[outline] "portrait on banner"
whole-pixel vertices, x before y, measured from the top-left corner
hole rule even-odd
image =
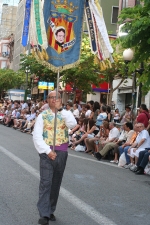
[[[49,46],[53,48],[58,54],[62,54],[61,53],[68,50],[75,44],[76,40],[76,36],[74,30],[74,24],[77,20],[77,17],[71,14],[79,7],[75,7],[71,1],[70,3],[66,0],[60,2],[60,0],[56,0],[54,3],[52,0],[52,3],[55,9],[50,11],[50,15],[47,21],[48,25],[49,25],[48,28],[47,32],[48,42]]]

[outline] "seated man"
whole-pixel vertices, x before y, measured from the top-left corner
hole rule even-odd
[[[124,145],[119,147],[119,151],[120,155],[120,157],[123,152],[125,153],[126,163],[124,166],[125,169],[128,169],[134,165],[130,162],[130,158],[128,154],[128,150],[135,141],[138,134],[139,133],[138,130],[137,124],[135,124],[134,127],[134,132],[131,138],[130,142],[125,143]]]
[[[26,120],[25,123],[22,128],[24,129],[28,126],[28,122],[29,123],[35,119],[36,117],[36,111],[33,107],[31,110],[31,114],[29,114],[26,116]]]
[[[124,151],[124,150],[128,149],[130,146],[132,142],[133,144],[133,137],[135,141],[136,135],[135,137],[136,132],[133,130],[133,126],[131,122],[126,122],[128,123],[125,123],[123,127],[125,132],[125,139],[124,139],[121,136],[122,136],[122,132],[121,134],[118,141],[117,141],[116,145],[114,142],[114,148],[113,146],[114,150],[115,156],[114,160],[110,161],[112,163],[118,163],[118,154],[120,151],[120,156]],[[126,138],[126,140],[124,143],[122,140],[125,140]],[[129,159],[129,156],[128,157]]]
[[[149,134],[147,130],[145,130],[144,124],[140,123],[139,124],[138,122],[137,127],[139,131],[139,133],[135,141],[132,146],[128,149],[128,155],[130,156],[131,162],[132,164],[133,162],[134,157],[135,159],[135,165],[134,163],[132,167],[130,167],[131,172],[132,171],[136,171],[137,169],[137,163],[139,156],[139,154],[140,152],[145,150],[145,149],[150,147],[150,138]]]
[[[140,175],[144,174],[144,170],[146,166],[148,163],[150,156],[150,147],[148,150],[148,147],[145,151],[141,151],[139,154],[139,157],[137,163],[137,170],[136,168],[135,172],[136,175]]]
[[[99,152],[95,153],[94,156],[99,160],[104,156],[112,149],[114,145],[114,141],[119,138],[119,136],[120,134],[118,129],[116,128],[114,123],[112,122],[110,122],[109,125],[110,130],[109,135],[106,141],[104,142],[103,143],[103,147],[104,145],[103,149],[101,144],[99,148]]]

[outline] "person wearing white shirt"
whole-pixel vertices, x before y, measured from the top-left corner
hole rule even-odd
[[[78,106],[79,105],[75,104],[73,106],[74,111],[73,109],[73,114],[75,118],[79,118],[79,113]]]
[[[25,101],[22,105],[22,109],[24,109],[28,108],[28,105]]]
[[[39,154],[40,160],[40,177],[39,196],[39,200],[37,206],[39,211],[40,217],[38,224],[48,224],[49,220],[53,221],[57,220],[53,214],[56,208],[61,183],[67,159],[68,153],[67,151],[68,147],[68,128],[73,129],[77,124],[76,120],[71,112],[66,110],[62,108],[62,102],[59,93],[57,101],[56,99],[56,91],[49,92],[48,99],[49,109],[46,110],[39,114],[36,120],[33,133],[33,140],[35,147]],[[54,150],[53,151],[54,128],[54,124],[55,116],[57,116],[57,122],[55,142]],[[55,112],[57,109],[57,115]]]
[[[114,146],[110,144],[113,143],[114,143],[115,140],[119,138],[120,134],[119,130],[116,128],[114,123],[112,122],[109,123],[109,128],[110,130],[109,135],[105,142],[104,141],[102,146],[101,143],[99,147],[99,152],[98,152],[94,154],[95,158],[97,158],[99,160],[109,152],[113,147]]]
[[[85,116],[86,118],[90,118],[91,112],[92,112],[89,105],[86,105],[85,107],[86,113],[85,111]]]
[[[132,171],[136,171],[137,167],[137,164],[136,166],[139,156],[139,154],[140,152],[145,150],[145,149],[150,147],[150,138],[149,134],[147,130],[145,130],[145,127],[143,123],[138,123],[137,126],[139,133],[135,141],[132,146],[128,149],[128,155],[130,156],[131,164],[132,164],[134,165],[129,169]],[[133,164],[133,159],[135,158],[135,164]]]

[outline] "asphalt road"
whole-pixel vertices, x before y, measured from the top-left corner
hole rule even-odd
[[[60,193],[57,209],[55,213],[57,220],[56,222],[51,222],[48,224],[63,225],[142,225],[150,225],[150,176],[147,175],[139,176],[128,170],[119,168],[105,161],[98,161],[90,155],[69,150],[69,155]],[[36,225],[39,217],[36,206],[38,198],[39,174],[39,157],[33,145],[32,139],[32,135],[22,133],[11,128],[0,125],[0,225]]]

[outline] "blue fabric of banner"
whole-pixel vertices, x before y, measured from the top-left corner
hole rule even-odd
[[[47,52],[49,56],[49,58],[48,62],[53,66],[56,68],[67,66],[68,66],[68,68],[75,64],[79,59],[80,57],[80,52],[82,35],[82,31],[83,17],[85,0],[79,0],[81,1],[72,0],[56,1],[45,0],[44,5],[43,11],[45,24],[47,35],[48,41],[48,45]]]
[[[26,0],[25,10],[24,23],[22,37],[22,44],[24,47],[27,46],[28,42],[29,26],[30,20],[31,3],[31,0]]]

